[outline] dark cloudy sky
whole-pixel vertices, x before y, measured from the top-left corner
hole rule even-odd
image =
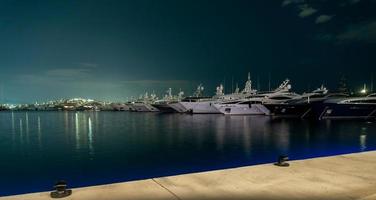
[[[255,87],[259,81],[260,89],[267,89],[268,74],[271,74],[272,85],[275,86],[286,77],[291,78],[294,90],[301,91],[316,87],[323,83],[334,89],[341,73],[345,74],[355,89],[361,87],[362,83],[370,83],[371,74],[376,72],[376,0],[370,0],[232,0],[223,1],[189,0],[140,0],[136,1],[90,0],[39,1],[1,0],[0,8],[0,101],[13,102],[24,102],[77,96],[109,100],[121,100],[128,96],[136,96],[141,93],[154,90],[160,94],[171,86],[176,92],[180,87],[189,95],[197,84],[202,82],[206,89],[207,94],[213,94],[215,85],[226,82],[226,91],[231,91],[231,79],[243,86],[247,71],[251,72]]]

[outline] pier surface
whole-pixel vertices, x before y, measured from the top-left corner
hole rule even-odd
[[[95,199],[100,200],[144,200],[148,199],[153,200],[189,200],[198,199],[203,200],[207,199],[214,200],[230,199],[249,200],[253,199],[262,200],[270,200],[274,199],[283,200],[308,199],[317,200],[321,199],[330,200],[376,200],[376,151],[300,160],[290,162],[290,167],[277,167],[272,164],[268,164],[198,173],[189,174],[120,183],[96,186],[73,189],[73,195],[62,199],[67,200],[91,200]],[[14,196],[0,197],[0,200],[50,200],[49,192],[43,192]]]

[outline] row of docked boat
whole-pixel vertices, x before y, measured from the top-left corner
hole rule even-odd
[[[168,90],[164,98],[160,100],[156,100],[155,94],[144,96],[137,101],[129,102],[120,106],[119,110],[125,110],[141,112],[156,112],[158,111],[168,113],[213,114],[236,115],[269,115],[279,117],[294,117],[303,118],[326,119],[358,118],[365,119],[376,119],[376,94],[362,97],[354,97],[341,93],[331,93],[323,86],[309,93],[298,94],[291,91],[291,86],[289,78],[282,82],[279,87],[272,91],[260,92],[252,88],[252,82],[248,73],[248,78],[242,91],[238,87],[232,94],[224,94],[223,89],[223,85],[217,86],[215,95],[211,97],[203,96],[204,87],[199,85],[193,96],[183,97],[185,93],[181,92],[177,95],[172,95],[171,89]]]

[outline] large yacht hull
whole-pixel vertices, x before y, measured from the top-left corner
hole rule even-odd
[[[136,104],[132,104],[132,111],[141,112],[158,112],[158,109],[149,104],[139,103],[134,103]]]
[[[312,116],[312,109],[311,104],[305,103],[307,104],[302,104],[304,103],[300,104],[264,104],[265,107],[270,111],[270,115],[280,117],[284,117],[303,118],[307,118]]]
[[[179,103],[186,111],[186,112],[194,114],[220,114],[220,112],[214,105],[215,101],[207,101],[203,102],[179,102]]]
[[[315,107],[314,107],[317,118],[321,120],[322,119],[367,119],[365,120],[372,119],[376,119],[376,104],[357,104],[351,103],[353,104],[339,103],[324,103]]]
[[[261,104],[216,104],[215,106],[222,114],[229,115],[268,115],[270,112],[266,107]]]
[[[116,104],[112,106],[113,110],[118,111],[129,111],[130,110],[130,106],[126,104]]]
[[[177,112],[182,113],[186,113],[187,111],[187,109],[179,102],[175,102],[177,103],[172,103],[168,105]]]
[[[166,113],[176,113],[177,111],[169,105],[173,104],[171,103],[164,103],[162,104],[153,104],[152,106],[156,108],[161,112]]]

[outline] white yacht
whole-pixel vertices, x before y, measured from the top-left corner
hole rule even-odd
[[[262,105],[262,101],[259,97],[258,99],[254,98],[256,99],[247,99],[234,101],[230,102],[226,102],[214,104],[214,105],[220,113],[228,115],[262,115],[269,114],[269,110],[264,106]]]
[[[141,95],[137,101],[131,102],[131,105],[132,111],[141,112],[156,112],[159,110],[151,105],[151,104],[155,102],[157,99],[156,95],[154,93],[149,96],[148,93],[145,93],[145,95]]]
[[[181,112],[196,114],[206,114],[219,113],[216,109],[216,108],[212,106],[213,100],[214,97],[207,97],[203,96],[204,87],[200,84],[197,88],[196,93],[195,91],[194,96],[184,98],[179,102],[173,105],[170,106],[176,110],[176,111]],[[223,86],[221,86],[217,88],[217,95],[221,95],[222,91],[218,91],[219,88],[219,90],[223,90]]]
[[[173,104],[177,104],[178,102],[182,100],[184,93],[183,91],[180,91],[177,96],[173,95],[172,94],[172,90],[173,89],[169,88],[166,93],[167,93],[164,97],[163,99],[155,101],[152,105],[153,107],[157,108],[160,112],[169,113],[180,112],[173,107],[172,106]]]
[[[247,97],[235,101],[229,102],[221,102],[214,105],[217,109],[219,111],[224,114],[229,115],[269,115],[270,112],[263,104],[282,102],[296,98],[300,98],[300,95],[290,92],[291,86],[289,83],[289,79],[286,79],[278,88],[273,91],[266,92],[262,92],[255,94],[248,95]]]
[[[202,93],[204,89],[200,84],[196,91],[194,97],[185,98],[175,106],[176,110],[180,110],[180,112],[185,112],[195,114],[217,114],[222,113],[214,105],[218,103],[227,102],[232,102],[236,100],[244,98],[248,96],[256,94],[256,90],[252,89],[252,82],[250,78],[250,73],[248,73],[248,79],[245,84],[245,88],[240,93],[238,87],[235,92],[231,94],[224,94],[224,88],[222,84],[221,84],[216,88],[216,92],[215,96],[211,97],[202,97]]]

